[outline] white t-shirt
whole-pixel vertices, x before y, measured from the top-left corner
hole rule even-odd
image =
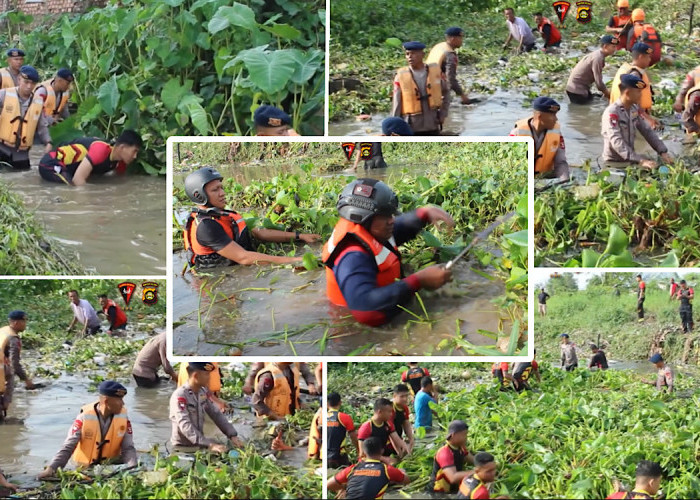
[[[71,306],[74,316],[78,322],[84,325],[87,321],[89,327],[91,328],[100,326],[100,322],[94,309],[86,299],[80,299],[78,306],[71,301]]]
[[[523,46],[531,45],[531,44],[535,43],[535,39],[532,33],[531,29],[525,20],[519,17],[515,17],[514,23],[509,21],[510,20],[506,20],[509,30],[511,34],[519,43],[522,38],[523,42]]]

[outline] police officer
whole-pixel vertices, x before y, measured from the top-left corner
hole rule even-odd
[[[561,367],[567,371],[572,371],[578,367],[578,362],[575,345],[570,340],[568,333],[563,333],[560,335],[561,343],[560,349],[561,351]]]
[[[636,43],[631,47],[632,63],[623,63],[618,70],[612,82],[610,93],[610,104],[614,103],[621,97],[621,77],[626,74],[630,74],[635,75],[642,79],[645,86],[641,87],[640,98],[638,103],[639,109],[639,113],[648,123],[653,128],[662,128],[663,124],[650,115],[653,102],[653,91],[650,79],[647,70],[651,63],[652,48],[648,45],[643,43]]]
[[[99,464],[106,460],[120,458],[121,462],[129,466],[135,466],[137,462],[137,455],[133,442],[132,427],[122,399],[128,391],[124,386],[114,381],[104,381],[97,387],[100,395],[98,401],[82,407],[71,428],[61,448],[46,469],[39,474],[40,479],[52,476],[60,468],[64,468],[71,457],[79,466],[86,467]]]
[[[694,297],[694,290],[688,286],[685,280],[680,280],[680,286],[676,293],[676,297],[680,302],[680,306],[679,311],[682,323],[683,333],[691,333],[694,325],[692,307],[692,301]]]
[[[589,104],[594,97],[598,97],[601,95],[591,93],[590,87],[593,82],[606,99],[609,99],[610,93],[603,80],[603,69],[605,65],[605,58],[615,53],[619,44],[618,40],[611,35],[606,35],[600,38],[600,49],[584,56],[576,65],[570,74],[566,87],[566,92],[571,102],[575,104]]]
[[[647,142],[661,157],[665,162],[672,163],[673,159],[664,144],[644,118],[640,116],[639,102],[641,97],[642,90],[646,88],[646,84],[639,76],[632,74],[623,74],[620,78],[620,97],[606,108],[603,114],[601,128],[604,143],[602,159],[606,165],[621,168],[634,164],[638,164],[646,168],[656,168],[657,162],[635,152],[634,143],[637,129],[641,133]]]
[[[541,177],[555,177],[566,182],[569,178],[569,166],[566,158],[564,140],[560,130],[556,115],[560,108],[559,104],[554,100],[548,97],[541,96],[534,99],[533,104],[534,113],[531,117],[520,120],[516,123],[514,129],[510,132],[510,136],[519,136],[530,137],[534,139],[536,155],[535,160],[535,174]]]
[[[443,221],[450,227],[455,226],[452,217],[439,207],[429,206],[395,218],[398,213],[398,200],[395,193],[384,183],[375,179],[361,178],[350,183],[340,194],[337,206],[340,217],[329,240],[324,245],[322,259],[326,266],[327,296],[332,303],[349,309],[357,321],[372,326],[384,324],[400,312],[398,305],[407,303],[420,288],[438,289],[451,279],[451,272],[442,265],[433,265],[404,278],[401,268],[401,257],[398,247],[416,236],[426,224]]]
[[[177,382],[177,374],[167,359],[166,336],[166,332],[162,332],[149,340],[139,352],[132,370],[132,375],[138,386],[150,388],[159,384],[161,380],[158,374],[159,367],[162,366],[164,371],[170,378],[173,382]]]
[[[256,374],[255,387],[252,400],[254,410],[258,416],[266,416],[271,420],[283,419],[287,415],[293,415],[301,406],[299,397],[300,389],[299,381],[302,376],[307,384],[310,394],[316,394],[317,390],[315,386],[315,376],[311,373],[306,364],[286,362],[269,362]]]
[[[682,84],[673,107],[674,111],[678,112],[682,112],[681,121],[687,133],[696,135],[700,134],[700,65],[688,73]]]
[[[466,471],[466,464],[474,464],[474,455],[467,449],[468,425],[462,420],[454,420],[449,424],[447,436],[445,445],[438,450],[434,457],[433,468],[431,475],[430,489],[436,492],[449,493],[456,492],[463,479],[472,475],[471,471]]]
[[[660,391],[665,391],[666,389],[669,393],[673,393],[674,383],[674,374],[672,368],[666,364],[661,354],[659,353],[654,353],[649,359],[650,362],[654,364],[657,369],[657,377],[656,381],[649,381],[645,379],[641,379],[643,383],[654,386]]]
[[[0,68],[0,89],[12,88],[19,86],[20,80],[19,82],[20,69],[24,64],[25,51],[15,48],[11,48],[6,53],[8,65],[6,68]]]
[[[382,441],[375,436],[363,441],[362,446],[365,458],[357,463],[337,473],[327,481],[327,487],[329,491],[337,492],[345,489],[345,494],[340,497],[350,500],[381,499],[391,483],[406,485],[410,483],[410,479],[404,471],[382,462]]]
[[[17,87],[3,88],[0,92],[0,161],[13,168],[26,170],[30,168],[29,151],[32,145],[36,134],[46,146],[46,152],[50,151],[52,147],[46,118],[43,113],[44,103],[43,99],[34,93],[34,89],[39,79],[39,75],[36,69],[31,66],[25,65],[20,68]]]
[[[270,105],[262,105],[257,108],[254,113],[254,120],[257,136],[300,136],[295,130],[291,128],[292,120],[287,113],[280,109]]]
[[[68,107],[68,101],[70,97],[69,89],[75,78],[69,68],[60,68],[53,78],[45,81],[36,87],[35,93],[44,100],[44,113],[47,118],[47,122],[49,126],[69,118],[70,114]]]
[[[212,363],[204,362],[189,362],[187,369],[189,381],[175,390],[170,399],[169,408],[169,414],[172,426],[171,441],[175,451],[189,453],[193,452],[199,449],[207,449],[216,453],[223,453],[227,451],[228,447],[204,435],[204,415],[207,414],[219,429],[227,438],[233,446],[242,447],[244,443],[237,436],[236,430],[211,400],[209,396],[210,392],[207,388],[211,372],[216,369]]]
[[[414,135],[413,131],[409,125],[402,119],[398,117],[386,117],[382,122],[382,135],[387,136],[412,136]]]
[[[12,401],[14,389],[14,376],[16,375],[24,382],[27,389],[33,389],[34,385],[31,379],[27,374],[20,362],[21,346],[21,341],[19,334],[25,331],[27,317],[25,312],[20,310],[13,310],[8,316],[8,325],[0,328],[0,421],[4,417]]]
[[[302,257],[293,257],[271,256],[253,251],[252,235],[261,241],[280,242],[296,242],[312,243],[320,239],[320,235],[260,228],[256,228],[250,231],[242,217],[238,213],[226,209],[226,194],[223,188],[221,174],[212,167],[202,167],[185,178],[185,193],[197,206],[189,216],[184,229],[184,244],[189,253],[189,264],[199,269],[236,264],[247,265],[272,263],[277,264],[288,264],[302,261]]]
[[[450,27],[445,32],[445,41],[437,44],[433,47],[429,53],[426,63],[430,65],[434,63],[438,65],[449,83],[450,89],[454,91],[456,95],[460,97],[462,104],[472,104],[478,102],[480,99],[469,99],[468,94],[464,92],[457,78],[458,58],[455,49],[462,47],[464,32],[460,27]]]
[[[679,92],[673,106],[674,111],[681,113],[683,111],[686,100],[686,96],[690,89],[700,85],[700,64],[692,70],[688,72],[680,87]]]
[[[404,43],[405,55],[408,65],[399,69],[394,79],[393,102],[391,115],[395,117],[401,117],[407,122],[416,135],[439,135],[440,131],[449,111],[449,90],[446,80],[442,78],[442,71],[436,63],[425,64],[423,60],[425,44],[413,41]]]

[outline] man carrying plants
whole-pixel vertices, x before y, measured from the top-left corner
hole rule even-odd
[[[235,211],[226,209],[227,203],[226,194],[222,184],[223,176],[212,167],[202,167],[185,178],[185,191],[190,200],[197,204],[188,218],[185,226],[183,235],[185,248],[188,252],[188,263],[198,269],[237,264],[243,265],[284,264],[301,262],[303,257],[271,256],[254,251],[253,237],[263,241],[283,243],[288,242],[314,243],[320,239],[320,235],[281,231],[273,229],[256,228],[251,231],[247,226],[242,216]]]
[[[388,465],[395,465],[404,456],[408,453],[408,446],[398,435],[393,425],[392,419],[393,403],[389,400],[385,398],[378,398],[374,404],[374,414],[370,419],[359,427],[358,434],[358,440],[361,444],[366,440],[372,437],[378,438],[382,444],[381,456],[379,460]],[[390,456],[393,451],[400,457],[396,458]],[[362,447],[359,460],[363,459]]]
[[[447,433],[446,444],[438,450],[434,457],[433,470],[431,476],[431,489],[436,492],[453,493],[457,491],[463,479],[470,477],[474,471],[465,471],[466,463],[473,465],[475,462],[474,457],[467,448],[468,425],[463,420],[454,420],[449,424]]]

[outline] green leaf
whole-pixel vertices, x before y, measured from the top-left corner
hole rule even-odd
[[[280,50],[273,52],[265,52],[253,49],[237,56],[242,58],[249,73],[249,79],[263,91],[268,94],[274,94],[284,88],[293,75],[296,68],[294,56],[290,54],[290,50]]]
[[[428,231],[424,230],[420,233],[423,238],[429,247],[438,248],[442,246],[441,241],[434,235]]]
[[[191,102],[187,104],[186,109],[188,113],[193,124],[198,131],[202,135],[209,135],[210,129],[207,114],[203,107],[197,102]]]
[[[250,29],[256,28],[258,25],[256,21],[254,12],[250,7],[235,2],[233,6],[221,6],[217,11],[208,24],[208,29],[211,34],[217,33],[227,28],[232,25]]]
[[[64,15],[62,18],[62,37],[64,41],[64,48],[66,49],[70,47],[76,37],[71,23],[68,16]]]
[[[384,43],[386,45],[392,47],[398,48],[402,48],[402,42],[400,39],[393,37],[389,38],[387,38]]]
[[[629,245],[629,241],[625,232],[616,224],[612,224],[610,230],[607,246],[603,254],[614,255],[618,255],[625,251]]]
[[[310,252],[306,252],[303,257],[303,266],[308,270],[313,270],[318,268],[320,264],[318,258],[314,254]]]
[[[177,77],[169,80],[163,87],[161,94],[161,99],[166,108],[171,112],[175,111],[184,96],[189,90],[185,87],[180,85],[180,81]]]
[[[111,115],[115,113],[119,102],[120,94],[117,84],[116,76],[113,75],[111,79],[103,83],[100,87],[97,95],[99,103],[106,114]]]
[[[670,251],[664,259],[659,265],[661,267],[671,267],[675,268],[680,267],[679,260],[674,250]]]
[[[288,52],[297,65],[291,78],[292,81],[297,84],[302,85],[309,81],[318,71],[322,66],[324,62],[324,54],[322,51],[316,50],[305,53],[297,49],[290,49]]]
[[[521,247],[528,247],[528,230],[522,230],[517,232],[504,235],[506,239]]]
[[[582,255],[582,267],[596,267],[600,257],[600,253],[588,248],[583,250]]]
[[[287,24],[276,24],[276,23],[271,26],[260,26],[265,30],[281,38],[292,40],[297,40],[301,35],[301,31]]]

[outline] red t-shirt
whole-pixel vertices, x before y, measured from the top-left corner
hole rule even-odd
[[[367,439],[372,436],[372,430],[373,424],[371,419],[360,426],[358,432],[358,440],[363,440]],[[387,437],[388,439],[388,435],[395,431],[395,429],[392,421],[390,420],[383,425],[386,430]],[[373,426],[376,428],[378,426]]]
[[[390,481],[394,482],[399,483],[403,481],[405,477],[404,473],[398,469],[392,466],[386,465],[386,468]],[[339,484],[346,484],[348,480],[348,476],[353,469],[357,464],[353,464],[339,472],[334,476],[336,480]]]
[[[355,429],[354,423],[351,416],[345,413],[339,412],[338,415],[338,420],[348,432],[353,432]]]

